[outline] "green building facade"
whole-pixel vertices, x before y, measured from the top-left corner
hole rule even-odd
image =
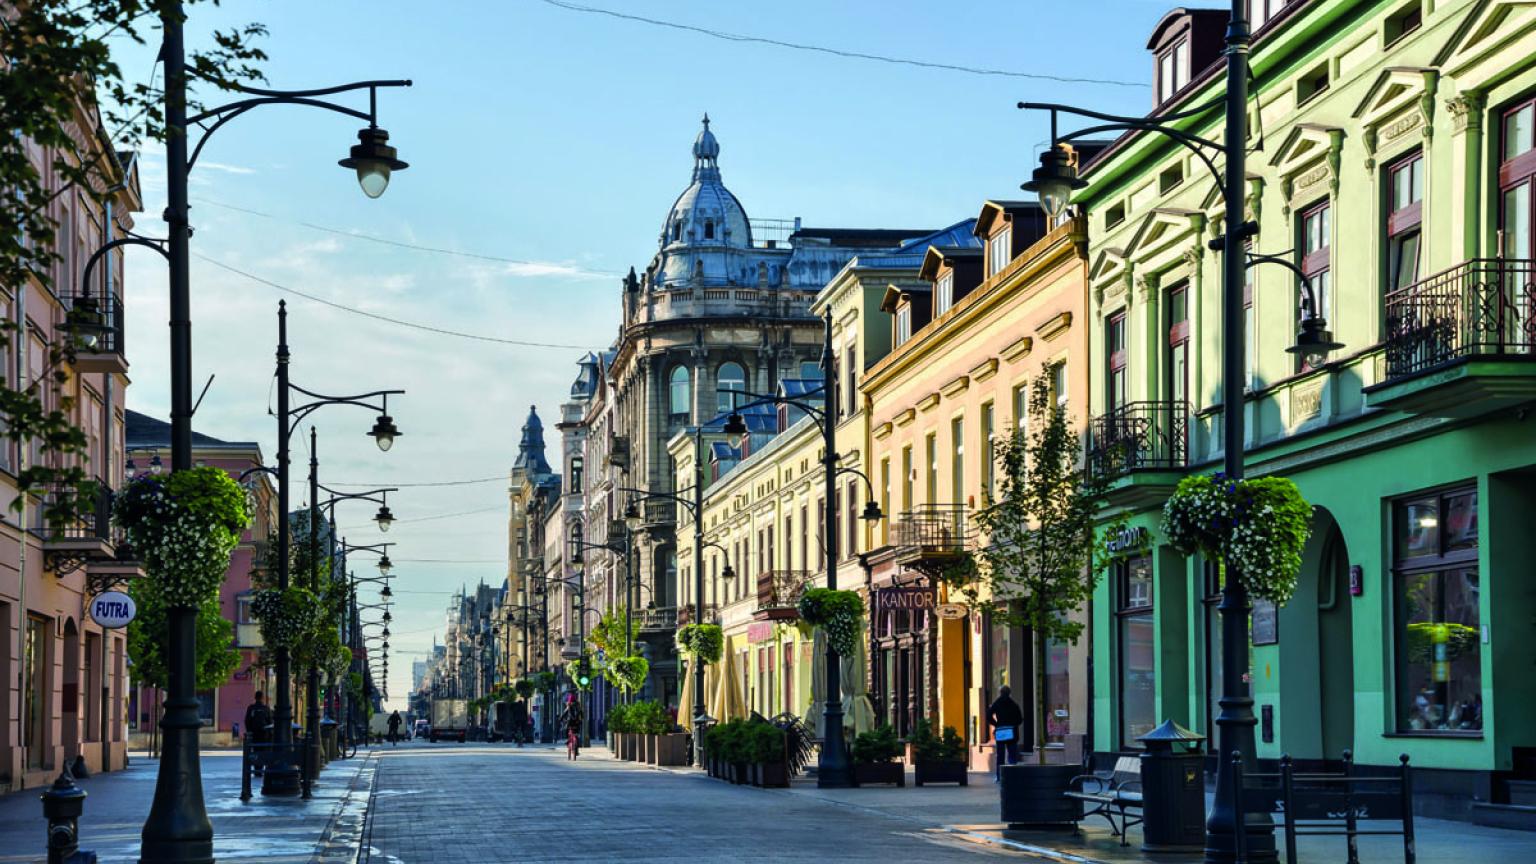
[[[1289,353],[1301,312],[1297,277],[1274,264],[1252,267],[1246,292],[1246,474],[1290,477],[1316,510],[1298,590],[1287,606],[1255,608],[1250,667],[1261,757],[1337,761],[1348,748],[1362,765],[1390,765],[1407,752],[1425,796],[1464,814],[1505,799],[1504,779],[1536,776],[1536,560],[1536,313],[1531,178],[1536,175],[1536,5],[1495,0],[1296,0],[1264,3],[1255,33],[1247,207],[1259,230],[1253,251],[1291,255],[1319,289],[1321,312],[1344,347],[1313,369]],[[1219,470],[1221,461],[1221,261],[1206,243],[1222,231],[1222,198],[1202,160],[1163,137],[1139,134],[1120,139],[1083,169],[1088,185],[1074,200],[1088,211],[1092,342],[1090,452],[1124,448],[1106,517],[1126,516],[1132,529],[1108,540],[1120,556],[1098,587],[1093,604],[1094,748],[1102,752],[1135,750],[1135,738],[1168,717],[1210,736],[1220,678],[1214,568],[1176,553],[1161,541],[1161,506],[1182,475]],[[1155,114],[1210,108],[1171,124],[1209,138],[1221,137],[1224,10],[1170,12],[1153,33]]]

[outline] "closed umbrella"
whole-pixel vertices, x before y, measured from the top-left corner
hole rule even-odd
[[[814,630],[811,666],[811,690],[810,703],[807,709],[806,723],[814,729],[815,738],[819,740],[824,738],[824,706],[827,688],[826,673],[826,637],[823,629],[818,627]]]
[[[691,733],[693,729],[693,722],[692,715],[693,705],[694,679],[693,664],[698,661],[694,659],[687,659],[685,663],[682,682],[679,695],[677,718],[679,725],[686,731]]]
[[[865,676],[867,648],[865,640],[861,637],[857,641],[853,657],[840,657],[841,686],[844,692],[842,703],[845,716],[845,729],[854,735],[874,730],[874,711],[868,695],[867,681]]]
[[[711,714],[718,722],[725,722],[732,719],[745,718],[747,713],[744,697],[738,684],[734,656],[729,650],[722,654],[714,700],[712,701]]]

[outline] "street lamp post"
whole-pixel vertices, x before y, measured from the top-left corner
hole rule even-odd
[[[1311,366],[1321,365],[1330,352],[1342,347],[1331,335],[1310,282],[1293,261],[1278,255],[1245,255],[1246,241],[1257,234],[1257,224],[1247,221],[1245,205],[1249,52],[1251,40],[1245,0],[1233,0],[1226,38],[1226,85],[1224,99],[1150,119],[1113,116],[1056,104],[1020,103],[1019,108],[1051,111],[1052,143],[1025,189],[1037,193],[1044,209],[1054,218],[1064,211],[1073,189],[1084,186],[1068,153],[1060,145],[1067,140],[1108,131],[1152,132],[1168,137],[1194,153],[1215,176],[1225,200],[1223,235],[1209,244],[1223,254],[1222,381],[1224,472],[1229,479],[1241,479],[1244,471],[1244,326],[1243,293],[1246,268],[1262,263],[1280,264],[1296,272],[1302,291],[1301,320],[1296,343],[1287,351],[1303,356]],[[1205,861],[1220,864],[1238,860],[1238,831],[1243,832],[1248,861],[1273,862],[1277,857],[1271,816],[1266,812],[1247,812],[1238,800],[1228,759],[1235,754],[1251,767],[1255,757],[1253,700],[1244,677],[1247,669],[1249,596],[1241,578],[1228,566],[1218,607],[1222,626],[1222,693],[1218,718],[1216,794],[1206,824]],[[1168,124],[1205,114],[1220,105],[1224,108],[1225,132],[1221,141],[1205,139]],[[1063,136],[1056,135],[1056,113],[1072,114],[1106,122]],[[1217,169],[1213,154],[1224,160],[1224,175]]]
[[[349,158],[370,198],[382,192],[390,171],[407,167],[385,143],[388,134],[376,126],[375,95],[379,87],[409,86],[410,81],[370,81],[319,90],[283,91],[237,88],[251,97],[188,117],[187,78],[183,29],[185,17],[181,2],[169,2],[161,8],[162,40],[159,57],[164,66],[164,116],[166,128],[168,237],[162,242],[130,237],[112,241],[94,252],[85,269],[88,280],[90,266],[110,249],[123,245],[143,245],[156,250],[168,261],[170,294],[171,436],[172,470],[191,469],[193,394],[191,349],[188,176],[209,136],[228,121],[264,104],[299,104],[326,109],[369,121]],[[196,608],[171,607],[167,613],[167,699],[161,725],[166,737],[151,807],[141,833],[141,862],[213,862],[213,832],[203,799],[198,744],[199,721],[195,694]],[[370,111],[366,113],[324,101],[319,96],[364,89],[370,92]],[[190,126],[207,124],[203,133],[189,156]],[[289,731],[279,725],[277,733],[287,738]]]
[[[278,589],[286,591],[290,583],[290,525],[288,516],[291,490],[289,479],[291,435],[303,418],[328,405],[350,405],[380,412],[371,433],[381,451],[388,451],[400,433],[386,409],[388,396],[404,394],[402,390],[384,390],[343,397],[327,396],[290,383],[290,354],[287,341],[286,303],[279,301],[279,340],[276,355],[278,442]],[[290,653],[285,646],[275,650],[277,684],[274,711],[274,761],[263,774],[262,795],[293,795],[302,793],[299,769],[292,764],[290,749],[292,743],[291,726],[292,718]],[[294,392],[311,400],[295,407],[290,402]],[[387,554],[379,562],[380,571],[387,573],[390,566]],[[376,405],[370,402],[374,397],[382,400]]]

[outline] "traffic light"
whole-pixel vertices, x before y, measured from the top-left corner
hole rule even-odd
[[[591,666],[590,657],[583,656],[579,659],[577,673],[577,684],[579,688],[585,690],[591,685]]]

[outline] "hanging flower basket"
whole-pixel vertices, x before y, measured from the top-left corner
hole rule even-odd
[[[1293,595],[1301,564],[1301,554],[1310,534],[1312,510],[1292,481],[1277,476],[1232,481],[1220,473],[1213,475],[1195,475],[1184,478],[1164,506],[1162,529],[1172,547],[1186,555],[1198,554],[1224,563],[1230,573],[1235,573],[1254,595],[1283,606]]]
[[[696,658],[706,664],[718,663],[722,655],[724,640],[721,626],[713,624],[687,624],[678,630],[676,637],[676,644],[680,653],[689,658]]]
[[[798,604],[797,611],[802,621],[811,626],[825,629],[829,647],[840,656],[851,656],[856,649],[864,614],[863,601],[855,591],[812,588],[806,590]]]
[[[529,699],[534,693],[536,688],[534,682],[528,679],[519,679],[514,686],[514,690],[517,696],[521,699]]]
[[[300,586],[292,585],[287,589],[267,589],[254,592],[252,599],[252,613],[259,625],[264,647],[271,649],[293,649],[318,625],[319,609],[312,593]]]
[[[536,673],[532,679],[538,691],[545,693],[552,693],[556,688],[558,681],[556,674],[552,671],[547,670],[543,670]]]
[[[209,466],[178,471],[164,477],[148,474],[134,478],[114,501],[113,519],[122,528],[149,576],[161,582],[168,606],[193,609],[216,594],[229,566],[230,557],[250,519],[248,500],[240,486],[223,471]]]
[[[610,659],[605,666],[604,675],[610,683],[627,693],[633,693],[643,685],[649,672],[649,662],[643,657],[637,655]]]

